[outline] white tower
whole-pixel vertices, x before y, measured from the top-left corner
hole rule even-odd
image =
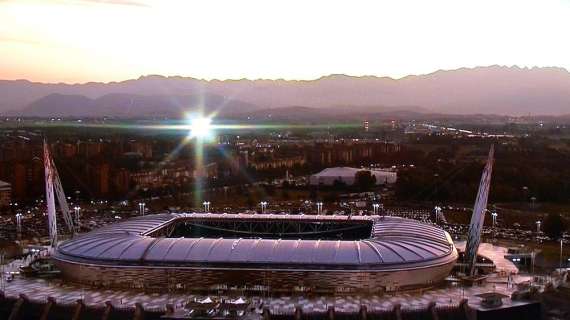
[[[43,144],[44,154],[45,182],[46,188],[46,199],[48,219],[48,224],[50,244],[54,248],[57,244],[57,227],[55,203],[53,183],[53,171],[52,166],[51,157],[49,153],[49,149],[46,141],[44,139],[44,146]]]
[[[477,253],[481,238],[481,234],[484,222],[485,214],[487,205],[494,159],[494,146],[492,145],[490,149],[488,159],[482,175],[477,196],[472,215],[469,229],[465,252],[465,256],[464,261],[468,267],[467,271],[469,276],[473,276],[475,273],[475,266],[477,255]]]
[[[58,239],[57,228],[57,224],[55,202],[55,198],[57,195],[58,202],[67,226],[71,234],[75,234],[75,230],[73,222],[69,209],[58,173],[50,153],[48,144],[46,140],[44,140],[43,148],[44,158],[45,179],[46,191],[46,198],[48,218],[48,225],[50,241],[50,245],[54,248],[57,244]]]

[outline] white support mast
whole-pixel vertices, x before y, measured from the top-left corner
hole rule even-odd
[[[54,179],[53,181],[55,190],[55,194],[57,197],[59,206],[61,211],[63,215],[64,220],[71,234],[75,234],[75,230],[73,221],[67,200],[65,195],[63,189],[58,173],[57,169],[52,158],[51,161],[51,167],[54,173],[53,177]]]
[[[482,175],[476,200],[473,211],[469,228],[467,241],[466,245],[464,261],[467,265],[467,276],[475,276],[475,265],[477,257],[477,253],[481,238],[481,234],[484,223],[485,214],[488,200],[488,196],[490,187],[492,171],[494,162],[494,146],[492,145],[490,149],[487,162]]]
[[[48,219],[48,224],[50,243],[51,248],[57,246],[57,227],[56,214],[54,193],[53,182],[53,171],[52,166],[51,157],[49,153],[49,149],[46,141],[44,140],[43,150],[44,154],[45,181],[46,189],[46,200]]]
[[[44,153],[45,182],[46,186],[46,200],[47,204],[50,245],[54,248],[57,244],[58,237],[57,232],[57,221],[55,203],[55,197],[57,197],[58,203],[63,215],[66,224],[72,235],[75,234],[75,230],[73,221],[70,212],[59,176],[52,157],[49,150],[49,146],[44,138],[44,143],[43,147]]]

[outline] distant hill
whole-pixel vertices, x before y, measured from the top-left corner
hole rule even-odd
[[[141,110],[145,113],[173,112],[196,106],[201,96],[212,97],[210,107],[217,103],[225,103],[225,112],[240,113],[258,110],[299,106],[314,108],[325,108],[339,112],[347,110],[369,113],[383,112],[391,108],[416,112],[428,112],[448,114],[494,114],[525,115],[530,114],[557,115],[570,113],[570,72],[561,68],[527,68],[496,66],[465,68],[397,79],[371,76],[357,77],[342,75],[332,75],[308,81],[264,80],[214,80],[208,81],[185,77],[144,76],[137,79],[107,83],[63,84],[47,84],[30,82],[25,80],[9,81],[0,81],[0,113],[11,111],[16,114],[26,115],[30,112],[49,114],[67,112],[68,103],[75,105],[80,102],[80,96],[94,100],[94,104],[81,107],[93,114],[115,116],[137,113]],[[56,99],[63,99],[62,106],[54,106]],[[51,96],[52,94],[69,95],[74,97]],[[194,97],[168,99],[164,97]],[[40,108],[55,108],[41,112]]]
[[[75,117],[89,115],[95,113],[95,107],[94,100],[81,95],[50,94],[35,101],[21,111],[21,114],[32,116],[47,117],[65,115],[71,117]]]
[[[117,93],[105,95],[94,99],[79,95],[50,94],[35,101],[17,113],[28,116],[41,117],[95,117],[110,116],[131,118],[146,117],[179,117],[185,113],[201,110],[207,114],[214,112],[221,115],[231,115],[237,112],[250,112],[259,108],[254,105],[237,100],[227,99],[221,96],[209,94],[203,95],[176,96],[162,95],[140,95]]]
[[[432,114],[427,112],[425,109],[410,107],[385,107],[379,106],[357,107],[328,107],[316,108],[297,106],[280,107],[257,110],[235,114],[232,117],[236,119],[251,120],[278,121],[294,122],[297,121],[308,121],[312,122],[325,121],[360,121],[364,118],[369,117],[370,119],[377,118],[388,118],[392,119],[411,118],[420,118],[427,117]]]

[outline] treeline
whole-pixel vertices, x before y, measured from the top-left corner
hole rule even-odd
[[[537,201],[543,202],[570,203],[570,155],[567,151],[553,148],[543,144],[536,144],[528,140],[523,140],[515,145],[496,145],[495,162],[493,173],[490,197],[490,202],[506,202]],[[430,201],[473,202],[476,195],[485,159],[485,154],[488,150],[488,145],[477,148],[466,154],[464,149],[456,146],[439,148],[424,155],[415,167],[408,167],[400,171],[396,188],[396,195],[399,200]]]

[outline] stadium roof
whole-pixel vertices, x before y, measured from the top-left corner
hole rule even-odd
[[[349,167],[333,167],[331,168],[327,168],[316,174],[313,176],[320,177],[343,177],[345,176],[354,177],[357,172],[364,170],[364,169],[353,168]]]
[[[393,217],[300,216],[296,215],[262,215],[182,214],[161,214],[135,218],[99,229],[65,242],[58,247],[55,255],[56,259],[96,262],[106,264],[182,265],[186,266],[201,265],[272,265],[284,268],[296,265],[334,267],[350,266],[358,268],[391,268],[398,265],[421,265],[431,261],[454,258],[455,249],[451,239],[446,232],[434,226],[411,220]],[[283,219],[324,221],[369,220],[374,224],[371,238],[357,241],[335,240],[304,240],[225,238],[168,238],[147,236],[152,231],[166,226],[178,219]]]

